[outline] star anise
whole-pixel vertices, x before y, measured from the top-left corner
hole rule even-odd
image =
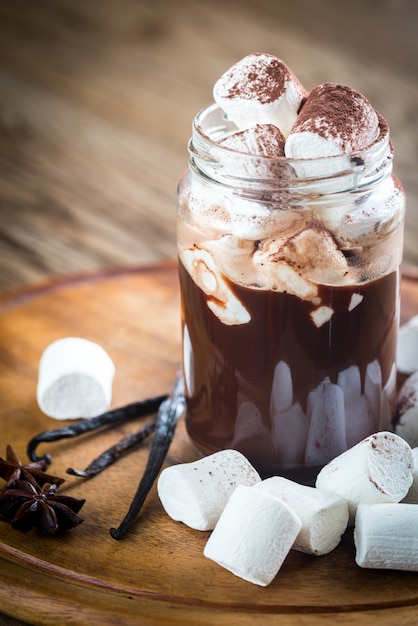
[[[4,521],[11,523],[12,528],[19,530],[25,533],[35,527],[43,534],[50,535],[65,531],[83,522],[83,518],[77,515],[86,500],[63,495],[57,494],[57,485],[49,483],[39,485],[33,477],[29,477],[29,480],[17,480],[0,490],[0,518]]]
[[[31,475],[40,486],[47,483],[59,485],[66,481],[63,479],[46,473],[47,463],[43,460],[33,462],[23,465],[11,445],[6,445],[6,460],[0,457],[0,477],[7,481],[6,487],[18,480],[28,480]]]

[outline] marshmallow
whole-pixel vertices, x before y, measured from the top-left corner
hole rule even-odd
[[[247,129],[243,131],[235,133],[227,137],[220,142],[221,145],[237,152],[257,156],[277,158],[284,156],[284,149],[285,139],[278,127],[271,124],[258,124],[253,127]]]
[[[194,378],[195,369],[194,354],[190,336],[187,324],[185,324],[183,330],[183,339],[182,343],[183,347],[183,362],[184,382],[186,391],[188,396],[193,396],[195,389],[195,376]]]
[[[301,520],[302,527],[295,541],[293,548],[297,550],[318,556],[331,552],[340,542],[341,538],[347,527],[349,515],[346,501],[341,497],[310,487],[298,484],[281,476],[275,476],[257,483],[254,488],[267,492],[285,502]]]
[[[349,268],[346,259],[343,254],[337,247],[332,235],[325,228],[321,221],[317,220],[310,223],[283,244],[283,254],[288,263],[301,268],[308,280],[321,284],[346,284],[350,278]]]
[[[284,361],[279,361],[275,367],[270,399],[270,410],[273,439],[279,456],[280,462],[283,467],[290,467],[296,464],[304,465],[304,457],[309,427],[309,422],[299,403],[293,403],[293,386],[290,368]]]
[[[275,367],[270,399],[270,412],[273,438],[282,466],[287,467],[296,464],[303,464],[309,424],[308,419],[299,403],[293,403],[293,385],[291,371],[288,365],[283,361],[279,361]]]
[[[284,260],[279,260],[275,261],[273,257],[269,256],[265,257],[261,249],[255,253],[253,258],[263,289],[281,292],[285,292],[299,297],[304,300],[312,300],[317,297],[318,287],[304,278],[297,269],[293,268]]]
[[[318,387],[308,394],[308,417],[310,423],[305,454],[305,465],[315,466],[322,465],[347,449],[345,433],[345,422],[344,397],[342,389],[330,381],[328,377],[322,381]]]
[[[354,538],[356,550],[355,558],[357,565],[363,568],[384,569],[392,569],[410,571],[418,571],[418,536],[417,532],[418,520],[418,506],[414,504],[374,504],[370,505],[362,504],[358,507],[355,523]]]
[[[301,521],[291,509],[282,501],[266,492],[251,487],[240,485],[235,490],[224,509],[204,549],[204,556],[214,561],[240,578],[261,586],[270,584],[280,569],[296,538],[302,527]]]
[[[357,366],[351,366],[339,373],[337,380],[338,386],[342,389],[344,397],[345,432],[347,448],[350,448],[374,431],[375,418],[369,402],[366,396],[362,394],[360,371]]]
[[[352,274],[343,253],[338,249],[332,236],[323,226],[321,222],[317,220],[306,224],[303,228],[279,237],[262,241],[253,256],[254,263],[259,273],[270,286],[280,291],[286,291],[306,300],[313,300],[317,294],[317,284],[345,285],[352,280]],[[313,320],[317,325],[324,322],[324,318],[319,317],[316,322],[314,313]],[[326,310],[326,316],[330,319],[332,312]]]
[[[402,191],[395,183],[392,177],[389,177],[376,186],[372,194],[368,194],[358,197],[353,205],[344,211],[335,227],[330,226],[341,246],[348,249],[354,247],[375,245],[376,241],[383,240],[395,229],[403,212],[404,196]],[[339,213],[344,208],[340,206]]]
[[[49,416],[58,419],[72,419],[96,416],[106,411],[111,404],[112,385],[115,369],[113,361],[104,349],[96,343],[83,338],[69,337],[56,340],[47,347],[42,354],[39,365],[37,389],[37,401],[41,410]]]
[[[363,95],[348,87],[333,83],[325,83],[312,90],[302,108],[286,140],[285,149],[286,157],[293,159],[292,166],[298,177],[310,179],[310,185],[305,187],[305,191],[310,190],[314,199],[317,194],[328,194],[346,191],[355,188],[360,182],[365,170],[364,159],[349,156],[374,142],[379,134],[379,119],[377,114]],[[335,215],[331,221],[342,217],[342,202],[340,199],[335,211],[331,210]],[[327,203],[321,198],[321,212],[331,212],[322,208]]]
[[[328,463],[319,473],[316,480],[316,487],[335,494],[346,499],[349,507],[350,522],[353,523],[358,505],[365,504],[400,502],[406,495],[412,483],[412,474],[414,466],[414,458],[410,446],[400,437],[393,433],[382,431],[369,436]]]
[[[364,386],[364,393],[370,405],[374,418],[374,426],[371,430],[372,433],[378,430],[380,425],[380,419],[382,412],[382,405],[384,401],[384,397],[382,393],[382,388],[383,388],[381,367],[377,359],[367,364]]]
[[[287,207],[285,211],[276,211],[281,201],[273,202],[260,194],[257,202],[255,197],[238,196],[229,189],[225,189],[222,196],[215,190],[203,183],[199,184],[192,179],[189,190],[181,192],[182,196],[179,202],[189,206],[190,212],[190,230],[188,234],[189,227],[182,223],[183,234],[189,239],[197,236],[193,228],[197,229],[204,233],[206,241],[216,240],[222,232],[223,237],[231,236],[242,242],[251,244],[267,237],[276,232],[281,233],[287,232],[297,224],[302,228],[303,224],[301,213],[294,208]],[[242,169],[247,163],[242,161],[238,154],[230,152],[234,162],[230,166],[236,170],[238,175],[242,174]],[[255,167],[259,170],[268,171],[270,177],[272,168],[270,159],[259,159]],[[253,163],[248,166],[254,167]]]
[[[240,404],[235,421],[234,432],[234,436],[230,446],[239,450],[245,454],[248,447],[248,441],[250,444],[250,449],[256,447],[268,456],[274,455],[274,443],[272,439],[270,430],[265,425],[261,413],[255,404],[250,401],[245,401]]]
[[[397,406],[397,420],[395,424],[395,432],[409,443],[412,448],[418,446],[418,371],[406,379],[401,388],[398,395]]]
[[[364,297],[363,295],[357,293],[353,293],[350,299],[350,303],[348,307],[348,309],[350,312],[354,309],[363,301]]]
[[[224,73],[216,83],[213,91],[214,99],[239,129],[243,130],[257,124],[275,124],[286,137],[295,121],[302,102],[307,97],[307,92],[290,69],[280,59],[268,54],[257,53],[246,56]]]
[[[256,284],[256,274],[252,265],[252,255],[254,251],[254,242],[239,238],[233,235],[224,235],[211,241],[205,241],[200,244],[201,249],[207,250],[213,257],[222,274],[234,282],[240,284],[245,284],[249,281]]]
[[[413,474],[413,480],[410,489],[405,497],[401,502],[413,504],[418,504],[418,447],[413,447],[412,451],[415,463]]]
[[[308,96],[286,140],[285,151],[286,156],[295,159],[306,159],[353,153],[367,147],[377,138],[379,131],[379,120],[377,114],[369,102],[363,95],[347,86],[333,83],[325,83],[313,89]]]
[[[287,363],[281,360],[275,366],[270,402],[270,414],[273,415],[283,412],[290,408],[293,400],[293,388],[291,371]]]
[[[309,421],[300,404],[296,403],[282,411],[278,412],[271,415],[273,438],[274,443],[279,456],[280,462],[283,467],[290,468],[296,465],[303,465],[306,446],[309,428]]]
[[[326,323],[329,322],[334,312],[332,308],[326,305],[322,305],[310,312],[311,319],[318,328],[322,326]]]
[[[158,494],[164,509],[172,519],[179,521],[196,530],[212,530],[231,495],[238,485],[246,485],[250,486],[261,480],[259,475],[246,458],[239,452],[235,450],[223,450],[193,462],[167,467],[161,473],[157,483]]]
[[[397,348],[397,367],[399,372],[409,375],[418,370],[418,314],[410,319],[407,323],[401,326],[398,333]]]
[[[231,150],[231,154],[223,154],[222,161],[230,176],[237,177],[238,179],[247,178],[250,186],[254,180],[274,181],[277,185],[277,180],[291,177],[294,171],[286,165],[281,158],[284,154],[284,146],[285,140],[280,130],[272,124],[257,124],[255,126],[228,136],[220,142],[221,146]]]
[[[248,323],[251,318],[248,312],[231,290],[222,276],[216,264],[213,256],[206,250],[200,249],[196,247],[183,250],[181,253],[181,259],[185,267],[195,282],[209,298],[207,298],[207,306],[225,325],[236,325]]]

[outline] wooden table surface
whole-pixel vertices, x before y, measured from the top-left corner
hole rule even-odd
[[[351,527],[337,548],[328,555],[316,557],[291,550],[275,580],[265,588],[249,584],[202,556],[209,532],[198,532],[170,519],[163,510],[154,485],[140,514],[123,540],[116,543],[110,536],[108,528],[118,525],[127,509],[148,457],[149,440],[88,481],[65,474],[66,467],[84,468],[97,455],[123,437],[138,430],[140,422],[136,420],[73,439],[38,445],[37,454],[50,453],[52,461],[49,472],[67,479],[60,492],[87,500],[80,513],[85,522],[62,537],[42,537],[34,531],[23,534],[0,522],[0,605],[4,613],[39,626],[237,626],[376,626],[416,626],[418,606],[417,572],[362,569],[356,565]],[[170,388],[180,361],[179,304],[176,264],[174,260],[133,271],[108,272],[50,281],[15,294],[0,295],[0,354],[6,366],[0,378],[0,455],[8,441],[23,461],[28,441],[39,432],[59,425],[42,413],[36,403],[35,392],[40,352],[53,340],[73,333],[104,345],[115,362],[116,372],[112,390],[112,406],[117,407],[139,398],[160,394]],[[196,460],[198,455],[187,434],[181,417],[164,466]],[[401,321],[418,312],[418,280],[403,274]]]
[[[186,146],[194,114],[211,101],[213,83],[224,70],[249,52],[262,51],[274,53],[288,63],[308,89],[327,80],[349,84],[365,94],[390,123],[395,150],[395,170],[407,190],[408,205],[404,258],[407,264],[418,265],[418,177],[416,173],[418,158],[418,36],[418,3],[414,0],[221,0],[31,0],[0,0],[0,293],[59,275],[146,264],[175,256],[175,192],[177,180],[187,164]],[[0,625],[18,623],[0,616]]]
[[[418,265],[418,177],[416,173],[418,158],[418,36],[418,2],[412,0],[253,0],[39,0],[0,0],[0,292],[51,276],[118,266],[145,264],[175,255],[175,185],[187,162],[186,146],[194,115],[212,99],[212,84],[224,70],[251,51],[266,51],[278,55],[290,65],[308,89],[325,80],[347,83],[363,92],[390,122],[396,151],[395,168],[409,195],[404,260]]]

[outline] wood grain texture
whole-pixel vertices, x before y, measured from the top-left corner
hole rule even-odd
[[[17,626],[15,619],[38,625],[142,625],[203,626],[207,624],[312,626],[328,624],[372,624],[408,626],[415,624],[418,607],[417,573],[363,570],[355,565],[352,535],[348,531],[339,547],[327,556],[317,558],[292,551],[273,583],[264,589],[241,580],[202,556],[208,532],[197,532],[171,520],[163,511],[154,487],[137,522],[124,540],[117,542],[110,537],[108,530],[122,519],[147,459],[148,443],[89,481],[69,476],[60,491],[87,500],[80,513],[86,520],[63,537],[41,538],[34,532],[20,533],[0,523],[0,609],[14,618],[2,617],[4,625]],[[180,356],[177,274],[173,262],[134,271],[81,276],[68,281],[52,281],[0,297],[0,354],[4,365],[0,379],[0,440],[3,450],[9,441],[23,460],[28,439],[45,429],[58,427],[56,421],[43,415],[36,404],[35,395],[39,357],[44,347],[59,336],[78,335],[95,340],[108,350],[116,365],[113,399],[114,407],[169,389],[176,372]],[[38,451],[52,454],[52,472],[63,477],[68,466],[83,467],[97,454],[138,425],[130,424],[78,439],[40,445]],[[167,465],[199,458],[188,439],[181,420],[166,461]],[[418,283],[416,279],[403,278],[403,318],[418,311]]]
[[[186,146],[194,114],[212,100],[212,85],[218,76],[241,57],[257,49],[282,56],[309,89],[326,79],[349,84],[366,94],[378,110],[390,121],[396,152],[395,168],[409,196],[404,259],[417,265],[418,205],[417,161],[418,77],[418,4],[413,0],[317,0],[210,0],[38,0],[3,0],[0,4],[0,292],[48,277],[150,262],[175,256],[175,217],[174,198],[177,181],[187,162]]]

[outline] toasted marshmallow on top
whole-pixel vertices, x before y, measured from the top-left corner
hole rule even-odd
[[[287,138],[285,146],[285,153],[287,157],[308,159],[345,154],[350,154],[367,147],[379,136],[379,122],[378,115],[369,102],[363,95],[350,87],[334,83],[325,83],[313,89],[307,98]]]
[[[302,102],[307,96],[307,92],[293,73],[284,62],[272,55],[261,53],[255,53],[245,57],[225,72],[215,84],[213,92],[215,100],[239,129],[245,129],[258,124],[273,124],[279,127],[283,135],[287,136],[296,119],[298,111]]]

